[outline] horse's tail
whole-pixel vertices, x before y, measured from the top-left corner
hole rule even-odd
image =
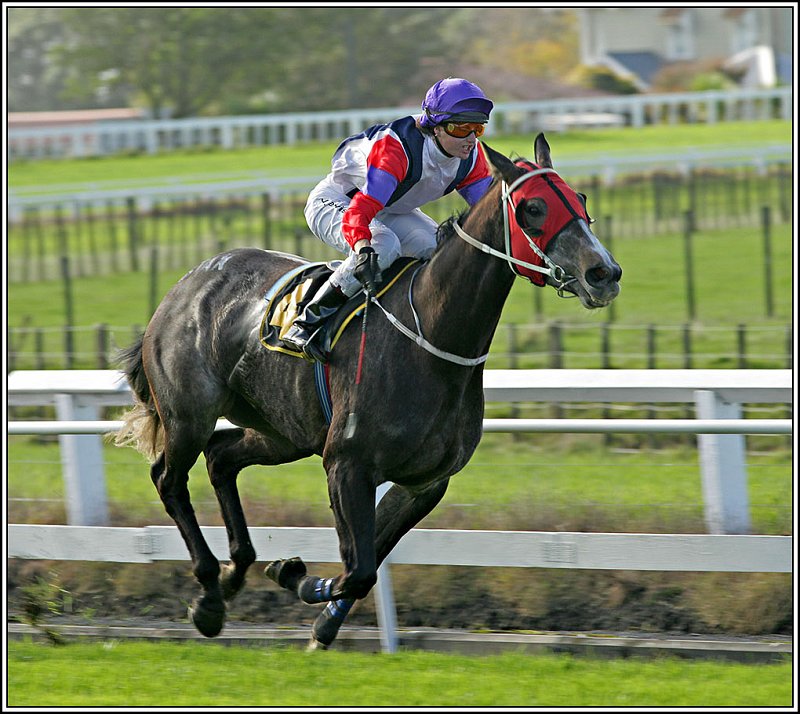
[[[114,444],[118,446],[133,446],[153,463],[164,448],[164,431],[143,365],[142,354],[143,336],[140,336],[135,343],[119,352],[117,358],[125,373],[135,397],[135,406],[123,416],[123,425],[114,437]]]

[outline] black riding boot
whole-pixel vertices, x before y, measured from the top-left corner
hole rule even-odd
[[[305,307],[303,312],[293,323],[282,339],[286,344],[304,353],[308,358],[324,363],[327,359],[321,348],[312,340],[314,336],[329,318],[346,302],[347,297],[336,287],[327,280],[313,298]]]

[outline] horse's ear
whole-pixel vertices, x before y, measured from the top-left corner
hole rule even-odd
[[[543,133],[539,133],[535,139],[534,144],[534,153],[536,164],[544,168],[553,168],[550,152],[550,147]]]
[[[512,183],[522,173],[522,169],[518,167],[508,158],[502,154],[494,150],[484,142],[480,142],[490,167],[495,178],[504,180],[508,184]]]

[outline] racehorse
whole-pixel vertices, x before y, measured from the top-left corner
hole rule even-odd
[[[308,575],[302,559],[291,558],[270,562],[264,574],[311,604],[328,603],[315,619],[309,646],[325,648],[334,640],[353,602],[366,596],[377,580],[377,568],[401,538],[441,501],[451,477],[466,465],[481,439],[484,408],[482,376],[487,354],[515,277],[522,276],[539,285],[549,284],[563,296],[576,296],[587,309],[606,306],[619,294],[620,267],[591,231],[585,197],[568,186],[553,169],[548,142],[540,133],[534,143],[535,162],[512,160],[483,144],[495,180],[478,203],[440,225],[434,255],[406,272],[379,298],[366,292],[362,314],[371,306],[369,324],[355,320],[343,331],[327,362],[331,412],[326,415],[316,393],[314,369],[305,358],[265,349],[259,338],[266,291],[304,261],[296,256],[262,249],[233,249],[192,268],[164,297],[140,339],[119,356],[136,399],[115,442],[133,445],[151,458],[151,479],[187,545],[196,579],[203,589],[188,611],[197,629],[208,638],[219,634],[224,624],[226,603],[242,588],[248,568],[256,561],[236,483],[239,472],[247,466],[283,464],[315,454],[322,456],[344,571],[335,578],[324,579]],[[203,537],[190,501],[187,474],[202,451],[227,530],[231,562],[222,568]],[[376,487],[386,481],[392,484],[376,508]],[[237,428],[214,431],[218,418],[226,418]]]

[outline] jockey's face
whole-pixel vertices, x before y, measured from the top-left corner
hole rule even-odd
[[[473,131],[468,136],[461,138],[452,136],[447,133],[443,125],[439,125],[434,128],[434,133],[442,149],[449,155],[463,160],[469,157],[477,142],[477,137]]]

